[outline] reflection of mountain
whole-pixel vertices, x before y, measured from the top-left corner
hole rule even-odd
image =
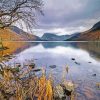
[[[22,43],[12,42],[8,42],[4,41],[3,44],[3,46],[9,48],[5,50],[0,50],[0,54],[1,54],[5,55],[8,54],[12,54],[16,53],[17,49],[22,48],[20,49],[24,50],[24,48],[27,44],[28,43],[20,42]],[[1,53],[1,52],[2,52],[3,53]],[[3,55],[1,55],[1,56],[2,56]]]
[[[77,43],[75,42],[66,42],[68,43],[64,42],[43,42],[40,44],[42,44],[44,48],[54,48],[59,46],[66,47],[70,47],[77,48]]]
[[[28,42],[30,43],[26,42],[27,43],[23,42],[3,42],[4,46],[10,48],[8,49],[3,51],[3,53],[4,55],[8,53],[11,54],[17,54],[25,50],[25,49],[29,49],[28,48],[37,46],[38,44],[42,44],[42,46],[46,49],[51,48],[51,49],[56,47],[60,47],[58,46],[63,47],[71,47],[76,49],[80,49],[80,48],[87,51],[90,55],[92,57],[95,59],[99,59],[100,61],[100,42],[39,42],[41,43],[35,42]],[[2,51],[0,51],[1,53],[2,55]]]
[[[34,46],[38,45],[40,43],[35,42],[29,43],[31,42],[27,43],[29,42],[8,42],[4,41],[3,44],[3,46],[9,48],[5,50],[0,50],[0,55],[1,57],[3,53],[3,55],[10,54],[17,54],[25,50],[26,49],[31,47]]]
[[[66,47],[72,47],[77,49],[81,49],[80,48],[87,51],[90,55],[92,57],[96,59],[100,59],[100,42],[42,42],[44,43],[40,43],[42,44],[44,48],[54,48],[59,46]]]
[[[91,55],[90,56],[96,59],[99,59],[100,61],[100,42],[87,42],[83,43],[79,43],[77,44],[79,48],[81,48],[87,51],[89,51],[87,52]]]

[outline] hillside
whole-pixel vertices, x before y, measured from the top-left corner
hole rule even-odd
[[[32,34],[29,34],[25,32],[21,29],[15,26],[10,27],[11,30],[21,36],[22,39],[30,41],[39,41],[41,39],[37,36]]]
[[[35,36],[36,35],[29,34],[25,32],[17,27],[14,26],[13,28],[5,29],[0,29],[0,38],[2,38],[2,40],[6,40],[11,41],[11,40],[16,41],[35,41],[39,40],[39,37]],[[17,32],[18,32],[18,33],[17,34]],[[20,33],[19,34],[19,32],[20,32]]]
[[[100,39],[100,22],[97,23],[89,30],[85,32],[82,32],[78,38],[75,40],[82,41],[99,41]]]
[[[15,53],[20,51],[26,48],[27,48],[28,44],[24,42],[12,42],[15,41],[28,41],[26,40],[30,41],[28,40],[36,41],[38,37],[34,35],[24,33],[20,33],[20,34],[13,31],[15,30],[8,29],[0,29],[0,40],[1,38],[3,40],[2,44],[3,42],[3,46],[9,48],[5,50],[0,50],[0,56],[1,56],[3,52],[3,55]],[[20,29],[16,27],[18,32]]]
[[[23,40],[25,39],[21,39],[23,38],[18,34],[14,32],[9,29],[0,29],[0,38],[2,38],[2,40]]]

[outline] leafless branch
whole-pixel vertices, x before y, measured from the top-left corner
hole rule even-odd
[[[42,8],[43,4],[42,0],[0,0],[0,28],[3,28],[11,26],[13,23],[19,20],[22,20],[26,25],[26,26],[30,28],[30,27],[34,26],[36,17],[37,17],[36,14],[38,12],[42,14],[43,16]]]

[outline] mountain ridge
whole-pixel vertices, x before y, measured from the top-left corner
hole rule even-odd
[[[95,24],[94,24],[92,28],[84,32],[81,32],[80,36],[75,40],[82,41],[99,41],[100,39],[100,21],[98,22]]]
[[[77,35],[77,33],[70,35],[58,35],[51,33],[44,33],[42,37],[41,36],[41,40],[48,41],[65,41],[65,40]]]

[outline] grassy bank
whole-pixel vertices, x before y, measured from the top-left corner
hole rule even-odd
[[[20,64],[17,64],[12,67],[8,66],[1,62],[0,67],[0,100],[63,100],[61,99],[66,100],[66,98],[69,98],[69,100],[75,100],[74,89],[74,84],[71,82],[66,81],[68,80],[63,80],[61,84],[56,84],[58,85],[54,86],[54,81],[52,75],[48,75],[50,76],[47,78],[46,77],[45,70],[43,68],[39,69],[35,69],[34,65],[30,64],[26,66],[28,66],[28,69],[22,72],[22,69]],[[42,76],[36,76],[35,73],[37,72],[40,71],[41,75]],[[68,73],[68,70],[67,71]]]

